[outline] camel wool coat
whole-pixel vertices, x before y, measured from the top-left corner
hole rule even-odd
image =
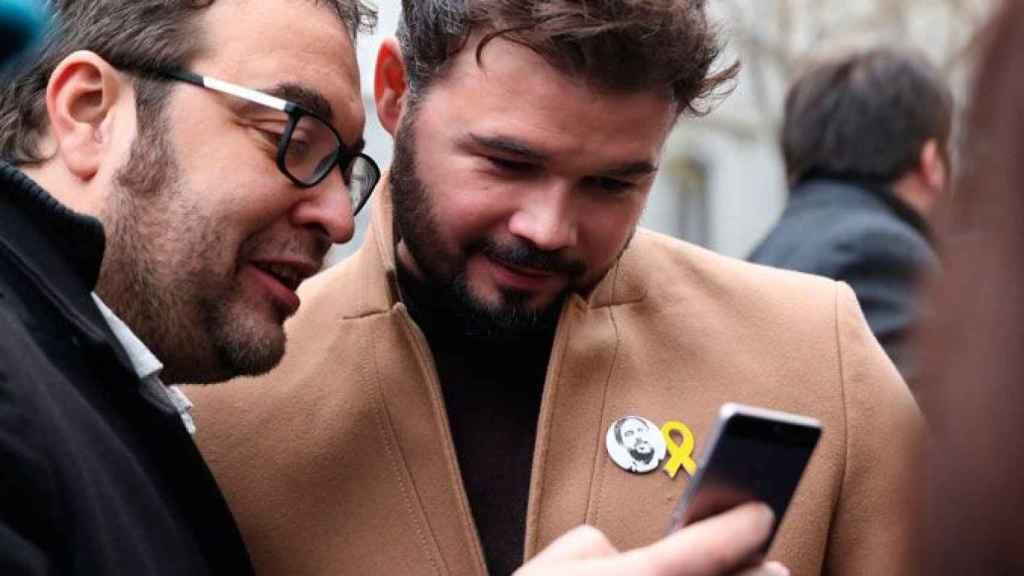
[[[649,544],[664,535],[672,510],[690,478],[682,469],[674,480],[661,470],[638,476],[619,468],[606,452],[605,435],[614,420],[632,414],[657,422],[681,421],[695,433],[698,457],[722,403],[737,402],[813,416],[823,422],[824,432],[768,556],[787,564],[795,574],[900,574],[906,570],[923,431],[921,416],[905,384],[868,329],[852,291],[846,285],[818,277],[743,263],[649,231],[638,230],[627,252],[588,295],[572,295],[563,306],[549,363],[537,430],[526,525],[526,558],[532,557],[559,535],[583,522],[598,527],[622,550]],[[258,573],[295,576],[349,574],[426,575],[485,575],[486,566],[461,478],[430,348],[397,294],[391,208],[385,185],[376,201],[373,222],[358,253],[304,283],[300,312],[286,324],[289,348],[280,366],[265,376],[185,390],[195,404],[197,441],[236,516]]]

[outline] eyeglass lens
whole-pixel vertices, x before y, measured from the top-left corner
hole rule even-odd
[[[292,176],[304,183],[311,185],[316,183],[323,178],[328,170],[332,169],[343,146],[335,132],[316,117],[304,115],[297,122],[289,140],[284,157],[285,167]],[[345,183],[349,193],[353,211],[358,210],[369,196],[379,177],[377,169],[363,156],[356,156],[350,159],[347,166],[342,166]]]
[[[345,182],[350,194],[353,211],[358,211],[367,200],[380,177],[377,167],[364,156],[355,156],[344,171]]]
[[[292,176],[307,184],[312,184],[322,177],[325,170],[329,168],[335,158],[339,148],[338,140],[332,131],[325,125],[314,117],[304,116],[299,119],[291,133],[285,153],[285,165]]]

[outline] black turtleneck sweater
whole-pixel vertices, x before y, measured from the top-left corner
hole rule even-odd
[[[514,338],[498,340],[469,336],[462,323],[442,306],[431,290],[399,269],[399,278],[405,303],[411,315],[425,334],[434,357],[463,481],[483,548],[489,572],[496,576],[510,574],[523,562],[525,527],[534,444],[542,394],[554,333],[553,326]]]

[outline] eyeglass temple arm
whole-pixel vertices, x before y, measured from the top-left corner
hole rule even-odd
[[[173,79],[186,82],[201,87],[206,87],[202,76],[185,70],[175,69],[161,70],[160,75]]]
[[[177,69],[162,71],[161,74],[169,78],[186,82],[201,87],[228,94],[239,98],[257,103],[283,112],[290,112],[294,105],[286,100],[255,90],[207,76],[197,74],[184,70]]]

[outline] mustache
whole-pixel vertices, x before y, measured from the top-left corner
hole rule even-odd
[[[329,235],[324,230],[313,234],[312,238],[309,242],[310,246],[309,253],[317,261],[322,265],[325,257],[327,253],[333,245],[333,243]]]
[[[544,251],[521,241],[513,244],[501,244],[491,239],[483,239],[473,249],[488,257],[501,263],[524,268],[529,268],[552,273],[558,273],[570,276],[581,276],[586,270],[586,266],[583,261],[566,257],[558,251]]]
[[[288,257],[311,262],[322,268],[325,257],[333,243],[325,231],[314,230],[309,233],[298,234],[283,238],[262,238],[247,246],[244,253],[250,257],[257,256],[272,256],[277,258]]]

